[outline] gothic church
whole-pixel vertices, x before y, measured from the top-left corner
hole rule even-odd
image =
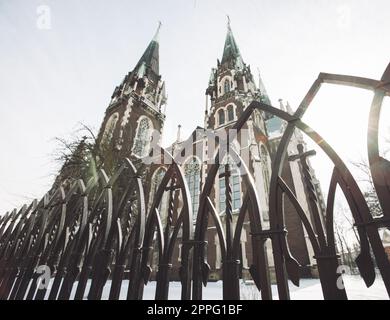
[[[164,82],[159,69],[159,44],[157,32],[133,70],[127,74],[120,85],[115,88],[108,107],[97,139],[98,143],[105,152],[104,160],[106,166],[117,163],[126,156],[136,163],[148,154],[152,138],[151,134],[152,130],[163,132],[165,118],[164,109],[167,100]],[[212,69],[205,91],[207,104],[204,111],[204,124],[194,129],[193,133],[187,140],[181,137],[179,125],[177,139],[167,149],[174,157],[182,151],[183,146],[189,143],[193,145],[195,149],[204,151],[186,155],[181,165],[189,187],[195,219],[199,203],[199,198],[208,170],[207,138],[201,133],[210,130],[217,133],[232,127],[248,105],[254,100],[271,104],[264,85],[259,75],[257,84],[250,68],[244,61],[234,37],[229,22],[222,57]],[[248,133],[246,140],[239,147],[247,150],[249,155],[246,165],[254,178],[261,207],[261,217],[264,228],[268,228],[268,191],[272,160],[285,126],[279,118],[256,111],[244,127]],[[286,199],[285,204],[286,224],[290,249],[292,254],[302,266],[302,276],[315,276],[316,268],[312,250],[303,226],[290,203]],[[299,161],[285,161],[283,169],[283,178],[306,210],[306,215],[310,217]],[[209,280],[218,280],[221,276],[221,253],[215,226],[209,221],[207,255],[211,270]],[[147,202],[150,206],[157,188],[166,170],[165,165],[149,165],[144,176],[144,189]],[[236,220],[243,200],[244,189],[239,172],[232,163],[233,173],[229,178],[232,191],[233,224]],[[251,247],[249,225],[244,223],[245,229],[241,236],[241,274],[244,279],[248,279],[251,262]],[[217,176],[212,196],[215,207],[223,222],[225,207],[225,179]],[[296,154],[298,144],[305,146],[302,135],[297,131],[288,147],[288,154]],[[180,244],[173,253],[172,280],[178,280],[178,268],[180,264]],[[316,190],[320,205],[319,211],[323,212],[323,202],[319,184],[317,181]],[[280,108],[291,113],[291,107],[280,100]],[[269,265],[272,271],[272,249],[268,246]],[[163,200],[160,210],[163,222],[165,209]],[[157,263],[153,261],[153,273],[158,269]]]

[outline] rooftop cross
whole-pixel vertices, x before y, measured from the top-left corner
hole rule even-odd
[[[316,155],[316,151],[315,150],[311,150],[304,152],[304,149],[302,144],[297,144],[298,154],[292,155],[288,157],[288,160],[291,161],[300,160],[302,164],[306,164],[307,166],[306,160],[308,157]]]

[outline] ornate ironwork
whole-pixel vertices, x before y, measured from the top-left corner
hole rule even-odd
[[[207,259],[207,229],[210,218],[216,228],[222,257],[223,299],[240,299],[240,241],[245,219],[248,218],[252,245],[252,264],[249,271],[263,299],[273,299],[265,241],[271,240],[278,295],[279,299],[290,299],[288,277],[295,285],[299,285],[299,265],[290,252],[286,235],[283,198],[288,197],[307,233],[317,261],[324,299],[347,299],[347,291],[337,288],[338,260],[333,227],[335,194],[337,185],[342,190],[350,207],[360,240],[360,251],[356,263],[367,286],[372,285],[375,280],[374,257],[387,291],[390,296],[390,264],[378,231],[382,227],[390,228],[390,162],[379,155],[378,134],[380,112],[384,97],[390,95],[390,63],[381,80],[321,73],[293,115],[261,102],[253,101],[234,125],[237,134],[256,109],[281,118],[287,123],[273,162],[269,193],[269,229],[263,229],[258,196],[254,180],[241,157],[233,148],[227,151],[242,172],[242,183],[245,187],[242,204],[234,224],[232,217],[232,202],[231,169],[228,163],[221,177],[225,179],[226,195],[225,216],[221,219],[210,197],[226,150],[219,148],[213,163],[209,166],[205,183],[200,193],[199,206],[194,226],[191,198],[183,170],[178,162],[165,149],[161,150],[162,156],[171,162],[156,191],[152,204],[147,212],[143,184],[139,170],[129,159],[125,159],[122,166],[109,178],[103,169],[85,185],[81,179],[70,185],[63,184],[56,190],[47,194],[40,200],[6,214],[0,218],[0,299],[101,299],[104,287],[110,283],[109,299],[119,299],[124,280],[128,279],[127,299],[142,299],[144,287],[150,280],[152,269],[151,261],[154,246],[157,245],[158,263],[155,299],[168,299],[173,250],[181,242],[181,264],[179,272],[182,288],[181,299],[202,299],[203,286],[207,285],[210,269]],[[370,170],[383,214],[380,218],[373,216],[353,176],[339,156],[319,134],[301,120],[311,102],[323,83],[352,86],[372,90],[374,94],[368,122],[367,145]],[[325,218],[320,216],[309,168],[305,160],[312,152],[304,152],[301,146],[297,156],[288,157],[292,161],[300,159],[312,219],[308,218],[300,203],[281,176],[287,148],[295,129],[301,130],[319,146],[334,164],[328,195]],[[39,286],[41,265],[48,266],[52,273],[51,286]],[[168,210],[166,220],[161,219],[160,210],[164,195],[168,196]],[[232,133],[228,141],[235,140]],[[177,206],[179,197],[183,205]]]

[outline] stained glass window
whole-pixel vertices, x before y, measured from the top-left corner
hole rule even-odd
[[[154,173],[152,180],[151,191],[150,202],[151,204],[154,199],[154,195],[155,195],[160,184],[165,174],[165,170],[161,168]]]
[[[227,78],[224,82],[224,93],[228,93],[230,90],[230,80],[228,79]]]
[[[159,187],[166,172],[166,170],[162,168],[158,169],[157,169],[153,175],[152,180],[149,199],[149,205],[148,209],[149,211],[152,205],[157,191]],[[160,201],[159,211],[161,219],[163,225],[165,225],[166,221],[167,209],[167,194],[165,193],[164,192],[161,202]]]
[[[262,172],[264,181],[264,185],[266,193],[268,196],[269,190],[269,186],[270,178],[268,168],[268,154],[264,145],[261,145],[260,149],[261,153],[261,160]]]
[[[111,141],[119,116],[117,112],[113,114],[112,114],[107,122],[105,129],[103,134],[102,141],[103,144],[107,144]]]
[[[234,119],[234,109],[233,105],[229,105],[227,109],[228,115],[228,121],[233,121]]]
[[[223,109],[220,109],[218,112],[219,124],[221,125],[225,123],[225,113]]]
[[[151,122],[148,118],[144,117],[140,120],[138,126],[135,141],[134,140],[133,154],[134,154],[140,157],[144,157],[148,155],[152,131],[152,126]]]

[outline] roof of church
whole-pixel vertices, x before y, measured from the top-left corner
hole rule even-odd
[[[239,57],[241,60],[241,56],[240,52],[233,35],[230,24],[230,21],[228,21],[228,28],[224,46],[223,54],[221,62],[222,64],[226,62],[231,60],[235,60]]]
[[[135,70],[137,70],[142,67],[143,63],[147,67],[151,69],[156,75],[159,75],[159,44],[158,39],[159,31],[161,26],[160,22],[159,25],[155,35],[149,44],[139,61],[134,69]]]

